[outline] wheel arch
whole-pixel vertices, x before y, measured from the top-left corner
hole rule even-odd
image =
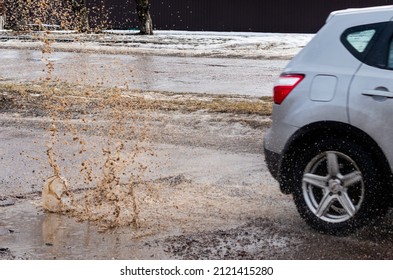
[[[378,144],[367,134],[363,131],[355,127],[345,123],[330,121],[322,121],[310,124],[298,130],[290,139],[284,149],[279,171],[280,176],[279,177],[280,188],[283,193],[290,194],[293,192],[292,187],[294,185],[292,181],[295,175],[292,167],[296,158],[296,153],[300,152],[308,146],[328,138],[336,138],[339,140],[343,141],[347,140],[361,145],[365,150],[369,152],[377,167],[383,174],[387,174],[385,185],[390,186],[389,192],[392,193],[393,174],[388,161]]]

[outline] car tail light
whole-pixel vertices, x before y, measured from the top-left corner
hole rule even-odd
[[[291,91],[302,81],[305,76],[306,75],[300,74],[284,74],[279,77],[279,78],[274,87],[274,103],[277,104],[281,104]]]

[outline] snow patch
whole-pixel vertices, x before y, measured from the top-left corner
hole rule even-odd
[[[84,51],[114,53],[127,53],[178,56],[232,57],[243,58],[276,58],[289,59],[298,53],[312,38],[314,34],[291,34],[269,33],[225,32],[201,32],[179,31],[155,31],[155,35],[151,36],[146,36],[136,35],[134,31],[108,30],[100,34],[78,34],[73,32],[63,31],[52,31],[47,36],[54,42],[52,46],[55,50],[68,51]],[[39,41],[40,33],[38,32],[28,35],[19,36],[10,34],[9,32],[0,32],[0,48],[40,48],[41,44]]]

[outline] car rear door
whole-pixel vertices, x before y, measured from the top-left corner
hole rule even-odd
[[[357,54],[363,62],[354,76],[349,90],[348,101],[348,108],[349,120],[352,125],[362,130],[372,137],[382,149],[389,160],[391,168],[393,167],[393,147],[392,143],[393,133],[393,25],[389,22],[384,24],[364,26],[364,30],[349,30],[342,39],[345,44],[351,44]]]

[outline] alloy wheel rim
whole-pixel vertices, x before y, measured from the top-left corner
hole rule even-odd
[[[348,156],[340,152],[334,151],[326,151],[313,158],[306,167],[302,179],[302,189],[304,198],[307,206],[315,216],[324,221],[332,223],[337,223],[344,222],[355,216],[363,203],[365,190],[363,176],[354,160]]]

